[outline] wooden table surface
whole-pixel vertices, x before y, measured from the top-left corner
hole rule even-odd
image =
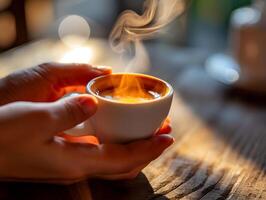
[[[170,82],[175,87],[175,96],[171,112],[173,131],[176,141],[174,145],[159,158],[150,164],[136,179],[128,181],[112,181],[90,180],[67,186],[30,183],[0,183],[0,199],[54,199],[59,200],[116,199],[134,199],[138,200],[151,199],[155,200],[178,199],[204,199],[208,200],[221,199],[233,200],[238,199],[266,199],[266,101],[264,97],[241,93],[217,82],[207,75],[202,66],[204,59],[209,53],[195,50],[178,50],[165,46],[150,46],[150,55],[152,63],[152,67],[149,73],[160,77]],[[56,58],[48,54],[57,47],[52,41],[43,41],[26,46],[0,56],[0,73],[3,75],[21,67],[29,66],[44,61]]]

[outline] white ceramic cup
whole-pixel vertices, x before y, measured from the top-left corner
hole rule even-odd
[[[90,81],[87,85],[87,93],[92,95],[98,99],[98,108],[95,114],[89,119],[83,123],[67,131],[65,133],[73,136],[92,135],[96,136],[101,143],[122,143],[129,142],[134,140],[147,138],[152,136],[160,127],[167,116],[170,109],[173,96],[173,90],[170,84],[160,79],[151,76],[140,74],[114,74],[98,77]],[[129,76],[134,76],[143,87],[149,90],[154,91],[161,95],[159,98],[133,103],[127,103],[116,100],[106,98],[99,95],[99,92],[111,88],[115,88],[119,86],[121,79],[124,75]]]

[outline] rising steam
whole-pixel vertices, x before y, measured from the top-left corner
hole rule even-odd
[[[186,0],[146,0],[144,3],[144,10],[142,15],[138,15],[136,12],[129,10],[124,11],[120,16],[114,26],[109,38],[110,44],[113,50],[119,53],[121,53],[125,51],[131,43],[136,44],[136,42],[154,37],[164,27],[174,19],[179,16],[184,12],[186,4],[185,3]]]
[[[136,12],[129,10],[124,11],[120,16],[115,24],[111,33],[109,39],[110,44],[113,50],[118,53],[125,53],[128,48],[133,44],[135,53],[134,52],[134,57],[130,60],[125,69],[126,72],[138,71],[138,72],[146,70],[149,66],[149,58],[144,46],[142,43],[142,40],[149,39],[153,37],[158,33],[169,23],[174,19],[179,16],[184,12],[186,3],[187,0],[145,0],[144,5],[144,10],[142,15],[138,15]],[[115,90],[115,94],[122,97],[122,94],[126,94],[129,85],[134,84],[136,88],[134,96],[143,96],[145,93],[145,88],[135,79],[130,76],[123,76],[120,83],[119,87]]]

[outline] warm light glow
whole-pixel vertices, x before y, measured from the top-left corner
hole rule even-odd
[[[54,8],[53,10],[54,2],[51,0],[40,1],[32,0],[27,0],[25,3],[25,10],[26,18],[27,28],[29,32],[30,36],[38,36],[43,33],[45,33],[54,20]]]
[[[7,47],[9,46],[15,41],[16,37],[16,31],[15,20],[14,16],[10,13],[9,12],[5,12],[1,14],[0,15],[0,25],[1,29],[0,34],[0,47]]]
[[[10,5],[11,1],[12,0],[0,0],[0,10],[4,9]]]
[[[93,52],[91,48],[87,47],[78,47],[80,48],[75,48],[65,53],[61,59],[60,58],[59,62],[64,63],[90,63],[92,59],[93,55]]]
[[[85,44],[89,38],[90,34],[90,27],[87,21],[87,20],[80,16],[76,15],[70,15],[63,19],[59,26],[58,30],[58,34],[62,42],[69,47],[70,47],[74,48],[79,47]]]

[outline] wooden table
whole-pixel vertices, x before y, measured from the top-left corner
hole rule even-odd
[[[174,145],[159,158],[150,164],[135,180],[127,181],[114,181],[90,180],[67,186],[43,184],[17,183],[1,183],[0,192],[0,199],[65,199],[77,200],[98,199],[134,199],[138,200],[151,199],[155,200],[178,199],[226,199],[230,200],[241,199],[266,199],[266,102],[264,97],[258,97],[248,94],[240,93],[217,82],[208,76],[201,65],[209,52],[194,50],[178,50],[163,46],[153,45],[149,49],[152,65],[150,73],[169,81],[175,87],[175,96],[171,112],[173,131],[176,141]],[[54,44],[49,41],[43,41],[8,53],[0,57],[0,72],[4,74],[20,67],[19,64],[23,63],[22,68],[30,63],[41,62]],[[24,55],[31,55],[28,63],[20,62]],[[41,55],[36,60],[36,49]]]

